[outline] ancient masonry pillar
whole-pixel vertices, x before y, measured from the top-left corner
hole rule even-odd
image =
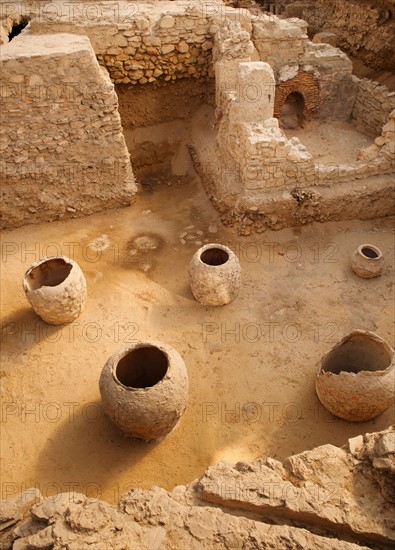
[[[247,122],[260,122],[273,117],[275,92],[275,80],[273,71],[269,64],[264,62],[243,62],[238,65],[237,82],[237,89],[238,117],[240,121]]]

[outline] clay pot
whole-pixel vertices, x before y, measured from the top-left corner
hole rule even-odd
[[[153,440],[164,437],[175,427],[186,407],[188,396],[188,379],[186,367],[180,355],[171,346],[155,341],[141,341],[129,347],[119,350],[108,359],[102,371],[99,384],[103,410],[116,426],[129,436],[147,441]]]
[[[235,253],[225,246],[220,244],[207,244],[202,247],[196,252],[191,261],[189,267],[190,286],[193,294],[197,301],[208,306],[218,306],[227,304],[236,298],[239,292],[241,277],[241,270],[238,258]]]
[[[384,260],[381,250],[373,245],[369,244],[362,244],[353,253],[351,257],[351,267],[355,274],[363,278],[371,278],[379,276],[383,272]]]
[[[69,258],[62,256],[46,257],[35,263],[26,271],[23,281],[23,286],[27,299],[36,313],[46,322],[50,324],[61,324],[73,322],[84,310],[87,293],[85,277],[78,264]]]
[[[321,402],[332,414],[349,421],[366,421],[372,419],[386,410],[393,403],[395,387],[395,362],[393,349],[382,339],[374,333],[360,330],[355,330],[340,342],[327,354],[321,360],[316,380],[316,392]]]

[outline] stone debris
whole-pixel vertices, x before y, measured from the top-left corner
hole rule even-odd
[[[286,518],[311,526],[319,525],[336,533],[341,532],[358,537],[368,543],[388,543],[395,540],[395,522],[393,510],[395,479],[395,455],[392,451],[395,433],[392,428],[385,432],[353,438],[345,448],[338,448],[331,445],[325,445],[288,458],[283,464],[272,459],[262,459],[252,462],[240,462],[233,466],[224,462],[209,468],[199,481],[197,490],[200,498],[206,502],[259,513],[263,520]],[[389,461],[376,463],[382,450]]]
[[[289,457],[284,463],[268,458],[232,465],[222,462],[207,469],[202,477],[187,486],[179,486],[170,491],[157,487],[147,490],[135,488],[123,495],[116,506],[75,493],[65,493],[43,499],[38,491],[31,489],[11,501],[1,503],[0,512],[3,521],[14,521],[3,529],[0,539],[3,550],[43,550],[49,548],[60,550],[114,549],[119,550],[178,550],[186,548],[193,550],[230,549],[236,548],[286,550],[292,549],[353,550],[379,549],[391,546],[395,540],[395,522],[393,512],[395,477],[395,430],[391,427],[385,431],[352,438],[344,448],[326,445]],[[23,500],[23,511],[30,507],[30,515],[25,519],[20,505]]]
[[[40,491],[35,488],[29,488],[27,490],[10,500],[4,500],[0,501],[0,530],[2,530],[11,523],[15,523],[22,518],[25,512],[34,504],[40,501],[42,497]]]

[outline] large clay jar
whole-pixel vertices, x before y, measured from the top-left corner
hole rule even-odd
[[[373,245],[369,244],[361,244],[353,253],[351,257],[351,267],[355,274],[363,278],[373,278],[379,276],[383,272],[384,260],[381,250]]]
[[[77,263],[63,255],[45,258],[35,263],[26,271],[23,281],[23,286],[27,299],[36,313],[46,322],[50,324],[61,324],[73,322],[84,310],[87,293],[86,281],[82,271]]]
[[[147,441],[163,438],[175,427],[186,407],[188,396],[188,379],[186,367],[180,355],[171,346],[155,341],[141,341],[129,347],[119,350],[108,359],[102,371],[99,384],[103,410],[116,426],[129,436]]]
[[[332,414],[349,421],[365,421],[370,420],[383,412],[393,403],[395,388],[395,362],[393,349],[382,339],[374,333],[360,330],[355,330],[340,342],[327,354],[321,360],[316,380],[316,392],[321,402]]]
[[[235,253],[224,245],[218,244],[207,244],[200,248],[192,258],[189,267],[190,286],[193,294],[197,301],[208,306],[219,306],[227,304],[236,298],[239,292],[241,277],[241,270],[239,261]]]

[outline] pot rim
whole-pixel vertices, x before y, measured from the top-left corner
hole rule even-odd
[[[359,245],[357,250],[359,255],[360,255],[365,259],[372,262],[380,260],[383,256],[382,252],[379,248],[374,245],[367,243]],[[371,258],[365,255],[362,251],[363,248],[369,248],[373,250],[377,255],[377,257],[373,258]]]
[[[360,329],[354,329],[352,331],[336,344],[326,353],[324,355],[319,362],[318,371],[315,378],[320,378],[323,376],[348,376],[353,377],[361,375],[364,376],[382,376],[388,373],[395,368],[395,353],[393,348],[382,338],[373,332]],[[392,357],[389,364],[385,369],[373,371],[361,370],[355,373],[346,371],[341,371],[337,373],[322,370],[323,365],[329,354],[342,345],[355,335],[363,335],[383,345],[384,348]]]
[[[143,340],[130,345],[115,352],[107,361],[113,360],[113,363],[110,370],[112,377],[116,383],[124,389],[133,392],[146,392],[155,389],[170,378],[169,372],[171,364],[170,352],[173,351],[173,348],[169,349],[169,346],[158,341],[148,340]],[[166,372],[162,379],[152,386],[150,386],[143,388],[137,388],[125,385],[120,381],[116,375],[116,370],[121,359],[134,350],[145,347],[150,347],[158,349],[166,356],[167,362],[168,364]]]
[[[48,256],[33,263],[26,271],[23,277],[22,283],[24,291],[27,293],[39,293],[43,289],[58,289],[68,281],[71,276],[73,271],[79,265],[75,261],[66,256],[60,255],[56,255],[52,256]],[[60,259],[71,265],[71,269],[69,273],[66,277],[62,282],[55,286],[43,285],[39,288],[34,290],[29,289],[27,282],[27,278],[30,273],[36,268],[45,263],[52,260],[57,260],[55,259]]]
[[[219,243],[207,243],[198,249],[195,254],[197,257],[199,264],[208,268],[217,268],[215,269],[221,268],[227,265],[232,258],[237,257],[231,249],[226,246]],[[228,259],[224,263],[217,265],[211,265],[206,263],[201,260],[201,255],[205,252],[211,249],[219,249],[226,252],[228,255]]]

